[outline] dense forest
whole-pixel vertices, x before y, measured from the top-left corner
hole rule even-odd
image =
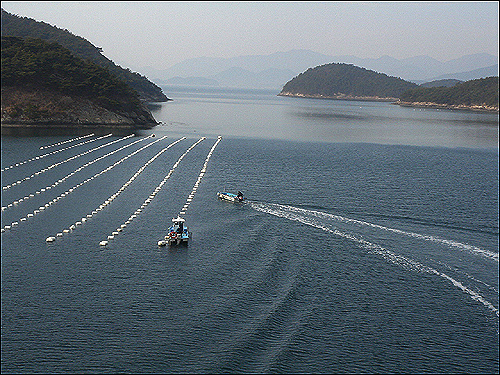
[[[417,102],[422,103],[426,102],[449,105],[455,105],[496,107],[498,110],[499,102],[499,77],[490,77],[479,79],[463,82],[450,87],[419,87],[411,89],[403,93],[400,97],[400,102]]]
[[[300,74],[285,84],[279,95],[306,96],[332,98],[340,98],[344,96],[348,98],[362,97],[369,98],[398,98],[404,91],[418,87],[415,83],[408,82],[402,79],[389,76],[349,64],[341,63],[331,63],[312,68]]]
[[[49,43],[40,39],[12,37],[1,37],[1,71],[2,93],[2,117],[17,118],[22,117],[34,120],[43,116],[50,117],[56,109],[42,111],[43,106],[37,106],[35,102],[26,104],[24,98],[12,98],[8,95],[4,95],[5,92],[15,92],[11,89],[19,89],[22,93],[31,92],[43,92],[58,93],[69,97],[86,99],[110,111],[129,117],[142,117],[150,122],[155,122],[140,100],[136,91],[105,69],[90,61],[81,59],[75,56],[68,50],[57,43]]]
[[[125,69],[115,64],[102,54],[102,49],[95,46],[85,39],[75,35],[67,30],[60,29],[43,22],[39,22],[29,18],[16,16],[9,13],[2,9],[1,20],[2,36],[15,36],[23,38],[38,38],[50,42],[56,42],[69,50],[76,56],[85,60],[89,60],[106,69],[117,77],[125,82],[137,91],[141,100],[154,101],[165,101],[169,100],[159,87],[140,74],[133,72],[129,69]]]

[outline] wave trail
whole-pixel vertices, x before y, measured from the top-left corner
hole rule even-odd
[[[271,207],[275,207],[280,210],[316,216],[316,217],[330,219],[346,223],[350,223],[379,229],[419,239],[438,243],[469,252],[473,254],[482,256],[499,262],[499,254],[471,245],[462,243],[456,241],[444,239],[434,236],[415,233],[387,227],[380,225],[354,219],[343,217],[338,215],[330,214],[314,210],[309,210],[281,204],[265,203]],[[258,204],[255,201],[254,204]]]
[[[454,279],[448,275],[433,268],[416,261],[390,251],[379,245],[357,237],[351,234],[342,232],[328,227],[311,217],[310,213],[320,213],[314,211],[299,209],[295,207],[269,203],[249,202],[250,206],[255,210],[302,223],[314,227],[318,228],[338,236],[355,242],[375,253],[387,260],[406,269],[433,274],[441,277],[450,282],[465,293],[469,295],[472,299],[481,303],[498,316],[499,316],[499,309],[474,290],[467,287],[462,283]],[[330,216],[336,216],[334,215],[324,214]],[[356,219],[352,221],[358,222]]]

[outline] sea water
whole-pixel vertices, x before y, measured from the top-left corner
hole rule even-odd
[[[69,141],[71,137],[2,137],[2,188],[2,216],[2,373],[498,373],[499,292],[498,269],[498,116],[493,114],[401,108],[387,103],[352,102],[283,98],[265,90],[241,90],[165,88],[171,102],[154,104],[153,113],[162,125],[129,138],[114,135]],[[189,200],[184,216],[193,236],[187,248],[157,247],[172,220]],[[245,205],[217,200],[216,191],[245,192]]]

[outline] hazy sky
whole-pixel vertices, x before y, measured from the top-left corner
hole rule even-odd
[[[306,49],[329,55],[353,55],[363,58],[377,58],[386,54],[399,59],[421,55],[427,55],[441,61],[445,61],[465,55],[484,52],[498,56],[499,2],[266,2],[18,2],[2,1],[2,6],[7,12],[45,22],[83,37],[98,47],[102,47],[106,56],[122,66],[136,68],[147,66],[164,69],[184,60],[197,57],[231,57],[245,55],[263,55],[295,49]]]

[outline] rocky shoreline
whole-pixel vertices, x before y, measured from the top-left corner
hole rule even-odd
[[[459,110],[464,110],[482,112],[495,113],[499,113],[499,107],[483,105],[458,105],[442,104],[430,102],[405,102],[401,101],[397,98],[370,96],[359,96],[340,94],[333,96],[327,96],[316,94],[317,95],[286,92],[280,92],[278,96],[294,97],[301,98],[320,99],[339,100],[362,101],[391,102],[389,103],[405,107],[436,109]]]
[[[38,90],[23,88],[6,88],[2,87],[1,117],[1,135],[31,135],[36,134],[51,135],[55,134],[62,135],[83,135],[92,132],[98,134],[112,132],[118,134],[131,134],[134,130],[145,129],[150,129],[158,124],[144,103],[141,108],[133,111],[117,113],[102,107],[88,99],[74,96],[68,96],[51,90]]]
[[[391,104],[398,105],[404,107],[420,108],[433,109],[460,110],[483,112],[495,113],[499,113],[499,107],[483,105],[456,105],[444,104],[429,102],[404,102],[399,100]]]
[[[338,100],[361,101],[366,101],[389,102],[393,102],[398,100],[398,98],[387,97],[371,96],[358,96],[342,94],[338,94],[333,96],[328,96],[317,94],[307,94],[287,92],[280,92],[277,96],[296,97],[300,98],[323,99]]]

